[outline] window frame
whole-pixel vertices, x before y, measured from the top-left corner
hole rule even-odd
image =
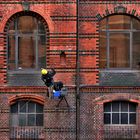
[[[137,122],[137,105],[135,103],[124,101],[112,101],[114,102],[109,102],[104,104],[104,116],[103,114],[104,118],[104,125],[136,125]],[[113,123],[113,114],[115,114],[115,113],[119,114],[119,123]],[[114,103],[118,103],[119,108],[117,109],[120,111],[114,111],[112,110],[112,106]],[[128,111],[121,111],[122,105],[122,103],[127,103]],[[136,118],[135,119],[135,123],[130,123],[130,116],[131,114],[135,114]],[[124,113],[127,114],[127,123],[122,123],[122,118],[121,118]],[[105,123],[105,115],[108,114],[110,115],[110,123]],[[110,113],[108,110],[106,113],[105,109],[105,106],[110,104],[111,109]],[[135,109],[136,111],[134,112],[132,111],[131,113],[130,108],[131,105],[135,105]]]
[[[47,41],[46,34],[47,34],[45,30],[43,33],[41,32],[39,32],[39,25],[40,27],[39,23],[42,23],[43,25],[43,22],[41,20],[34,16],[30,15],[20,15],[22,16],[18,16],[12,21],[11,22],[11,23],[14,22],[14,26],[15,32],[13,33],[9,33],[10,24],[10,22],[8,27],[7,30],[6,34],[7,42],[7,65],[9,65],[9,51],[10,53],[9,48],[9,36],[11,36],[15,38],[15,57],[14,55],[15,61],[15,69],[12,69],[12,70],[8,68],[9,71],[20,70],[19,67],[19,57],[18,59],[19,53],[19,38],[22,37],[32,37],[36,40],[34,40],[35,46],[34,45],[35,49],[35,55],[34,53],[35,58],[34,63],[35,61],[35,67],[33,68],[25,68],[21,69],[26,71],[26,69],[29,70],[36,70],[40,69],[39,64],[39,38],[42,37],[40,36],[45,37],[45,41],[42,43],[40,44],[44,45],[48,44],[45,42]],[[35,18],[37,21],[37,29],[36,27],[37,32],[33,33],[20,33],[18,29],[18,19],[23,16],[29,16]],[[45,29],[45,25],[44,24],[44,29]]]
[[[106,67],[102,68],[104,67],[100,67],[100,63],[99,66],[100,70],[129,70],[133,69],[133,33],[138,32],[140,32],[140,29],[134,29],[133,24],[133,19],[140,21],[134,17],[129,15],[125,15],[125,16],[129,16],[130,18],[130,28],[128,29],[110,29],[109,26],[109,18],[110,16],[108,16],[104,19],[102,20],[106,20],[104,26],[105,24],[105,28],[104,29],[100,29],[100,24],[102,23],[99,23],[99,45],[100,43],[100,37],[101,33],[104,33],[106,36],[106,48],[105,46],[106,50]],[[130,37],[129,42],[129,51],[130,49],[129,56],[130,56],[129,65],[128,67],[111,67],[110,64],[110,51],[109,53],[110,49],[110,34],[115,34],[117,33],[125,33],[129,34]],[[100,54],[100,46],[99,48],[99,56]],[[111,15],[111,18],[113,16],[117,16],[115,15]],[[118,15],[122,15],[124,14],[120,14]],[[101,63],[101,61],[98,62]]]
[[[15,127],[19,126],[17,127],[32,126],[44,126],[44,106],[36,102],[26,100],[22,100],[20,101],[18,101],[10,106],[10,125],[11,127]],[[28,120],[29,115],[34,115],[35,119],[33,125],[29,125],[28,122],[29,124],[29,118]],[[39,115],[43,117],[42,123],[41,121],[41,124],[37,125],[37,116]],[[25,115],[25,125],[21,125],[20,122],[21,124],[20,119],[21,119],[20,116],[21,114],[22,116]],[[34,106],[34,110],[35,108],[34,112],[29,112],[29,103],[32,103]],[[20,105],[22,102],[23,101],[24,104],[26,109],[25,112],[21,112],[21,105]],[[17,112],[12,113],[12,109],[13,105],[16,105]],[[40,105],[42,108],[42,112],[37,112],[37,105]],[[16,116],[17,120],[18,121],[14,122],[14,125],[12,121],[13,120],[13,116]]]

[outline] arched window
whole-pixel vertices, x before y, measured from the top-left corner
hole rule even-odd
[[[129,102],[125,101],[115,101],[113,102],[105,103],[104,106],[104,124],[136,124],[136,104],[134,103]]]
[[[17,101],[15,104],[11,105],[10,109],[11,117],[10,121],[11,125],[11,127],[18,126],[43,126],[43,105],[39,104],[35,102],[33,102],[29,100],[20,100],[22,101]]]
[[[100,60],[100,64],[99,62],[100,69],[113,68],[127,68],[131,69],[134,68],[134,69],[140,66],[140,36],[140,21],[137,19],[133,17],[125,15],[111,15],[113,16],[109,16],[101,21],[100,24],[100,48],[99,52]]]
[[[11,21],[9,24],[7,32],[7,38],[8,44],[7,42],[8,52],[8,70],[19,70],[34,69],[38,69],[42,67],[45,67],[46,63],[46,34],[44,25],[41,20],[40,20],[35,17],[28,15],[25,15],[18,17]]]

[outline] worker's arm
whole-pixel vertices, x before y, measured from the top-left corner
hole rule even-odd
[[[49,74],[52,78],[56,73],[56,72],[54,68],[51,68],[51,71],[49,71]]]

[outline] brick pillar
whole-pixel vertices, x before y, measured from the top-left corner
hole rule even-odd
[[[6,60],[6,51],[5,42],[4,35],[2,34],[0,34],[1,37],[4,37],[2,38],[0,38],[0,84],[1,86],[5,85],[6,81],[6,65],[7,67]]]
[[[10,132],[9,129],[9,108],[8,104],[7,95],[1,94],[0,97],[0,139],[5,140],[9,140],[9,135],[10,137],[9,132]]]
[[[96,113],[95,111],[96,115],[95,113],[96,119],[96,140],[104,140],[103,135],[103,127],[104,129],[103,124],[104,126],[103,121],[103,104],[97,104],[96,107]]]

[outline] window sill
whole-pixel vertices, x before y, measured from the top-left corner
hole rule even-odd
[[[8,70],[8,74],[40,74],[40,70],[29,70],[31,69],[27,70],[28,69],[24,70]]]
[[[140,72],[140,70],[134,70],[126,69],[128,70],[124,69],[126,70],[122,69],[121,70],[119,69],[105,69],[103,70],[99,70],[99,72],[106,72],[110,73],[108,72],[117,73],[121,73],[119,72],[124,73],[136,73]]]
[[[119,126],[120,128],[120,126],[124,127],[131,126],[136,126],[136,124],[104,124],[104,126],[111,127],[115,126]]]

